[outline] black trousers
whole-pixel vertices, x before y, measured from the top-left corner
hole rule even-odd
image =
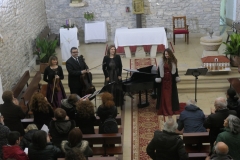
[[[70,87],[69,86],[70,90],[71,95],[72,94],[76,94],[80,96],[81,97],[85,96],[83,95],[82,94],[82,88]]]

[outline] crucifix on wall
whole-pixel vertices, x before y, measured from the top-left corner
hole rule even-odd
[[[132,2],[133,10],[133,14],[136,14],[136,22],[137,28],[142,28],[142,25],[141,14],[145,13],[144,12],[144,1],[142,0],[133,0]]]

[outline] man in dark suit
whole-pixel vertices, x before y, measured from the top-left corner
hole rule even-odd
[[[82,86],[80,82],[80,76],[88,72],[88,67],[84,61],[83,58],[79,57],[78,54],[79,53],[77,48],[76,47],[72,47],[70,51],[71,52],[71,56],[66,62],[66,66],[68,73],[68,83],[70,90],[71,94],[77,94],[81,97],[85,96],[83,95],[82,94]]]
[[[211,109],[211,113],[206,119],[204,123],[204,127],[210,129],[209,135],[210,139],[211,149],[214,145],[214,141],[215,142],[217,137],[220,132],[221,134],[221,128],[224,128],[223,124],[225,119],[231,114],[236,116],[237,115],[236,111],[232,110],[229,110],[227,107],[227,103],[226,99],[222,97],[217,97],[214,104],[215,108]]]

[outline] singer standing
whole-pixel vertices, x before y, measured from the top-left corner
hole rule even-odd
[[[114,84],[110,85],[107,87],[107,91],[113,95],[114,97],[114,101],[116,106],[122,106],[123,102],[123,98],[122,83],[121,84],[122,78],[122,66],[121,57],[118,55],[116,55],[116,49],[114,45],[110,45],[108,49],[107,54],[108,55],[104,56],[103,63],[103,67],[102,67],[105,77],[105,85],[109,84],[110,83],[115,82]]]
[[[55,56],[51,56],[49,59],[49,66],[45,68],[43,80],[48,83],[47,90],[47,94],[46,96],[49,103],[51,103],[52,107],[53,107],[57,108],[61,106],[61,100],[66,98],[65,90],[64,89],[61,80],[65,79],[64,78],[62,67],[58,65],[58,58]]]
[[[86,73],[89,72],[88,67],[85,62],[83,58],[78,56],[78,49],[76,47],[72,47],[70,51],[71,52],[71,56],[66,62],[66,66],[68,73],[68,83],[70,90],[71,94],[76,94],[82,97],[86,95],[82,95],[82,88],[80,78],[81,75]]]

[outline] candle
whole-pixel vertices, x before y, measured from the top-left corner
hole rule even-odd
[[[68,20],[66,20],[66,27],[68,24]]]
[[[69,25],[71,28],[71,20],[69,18]]]

